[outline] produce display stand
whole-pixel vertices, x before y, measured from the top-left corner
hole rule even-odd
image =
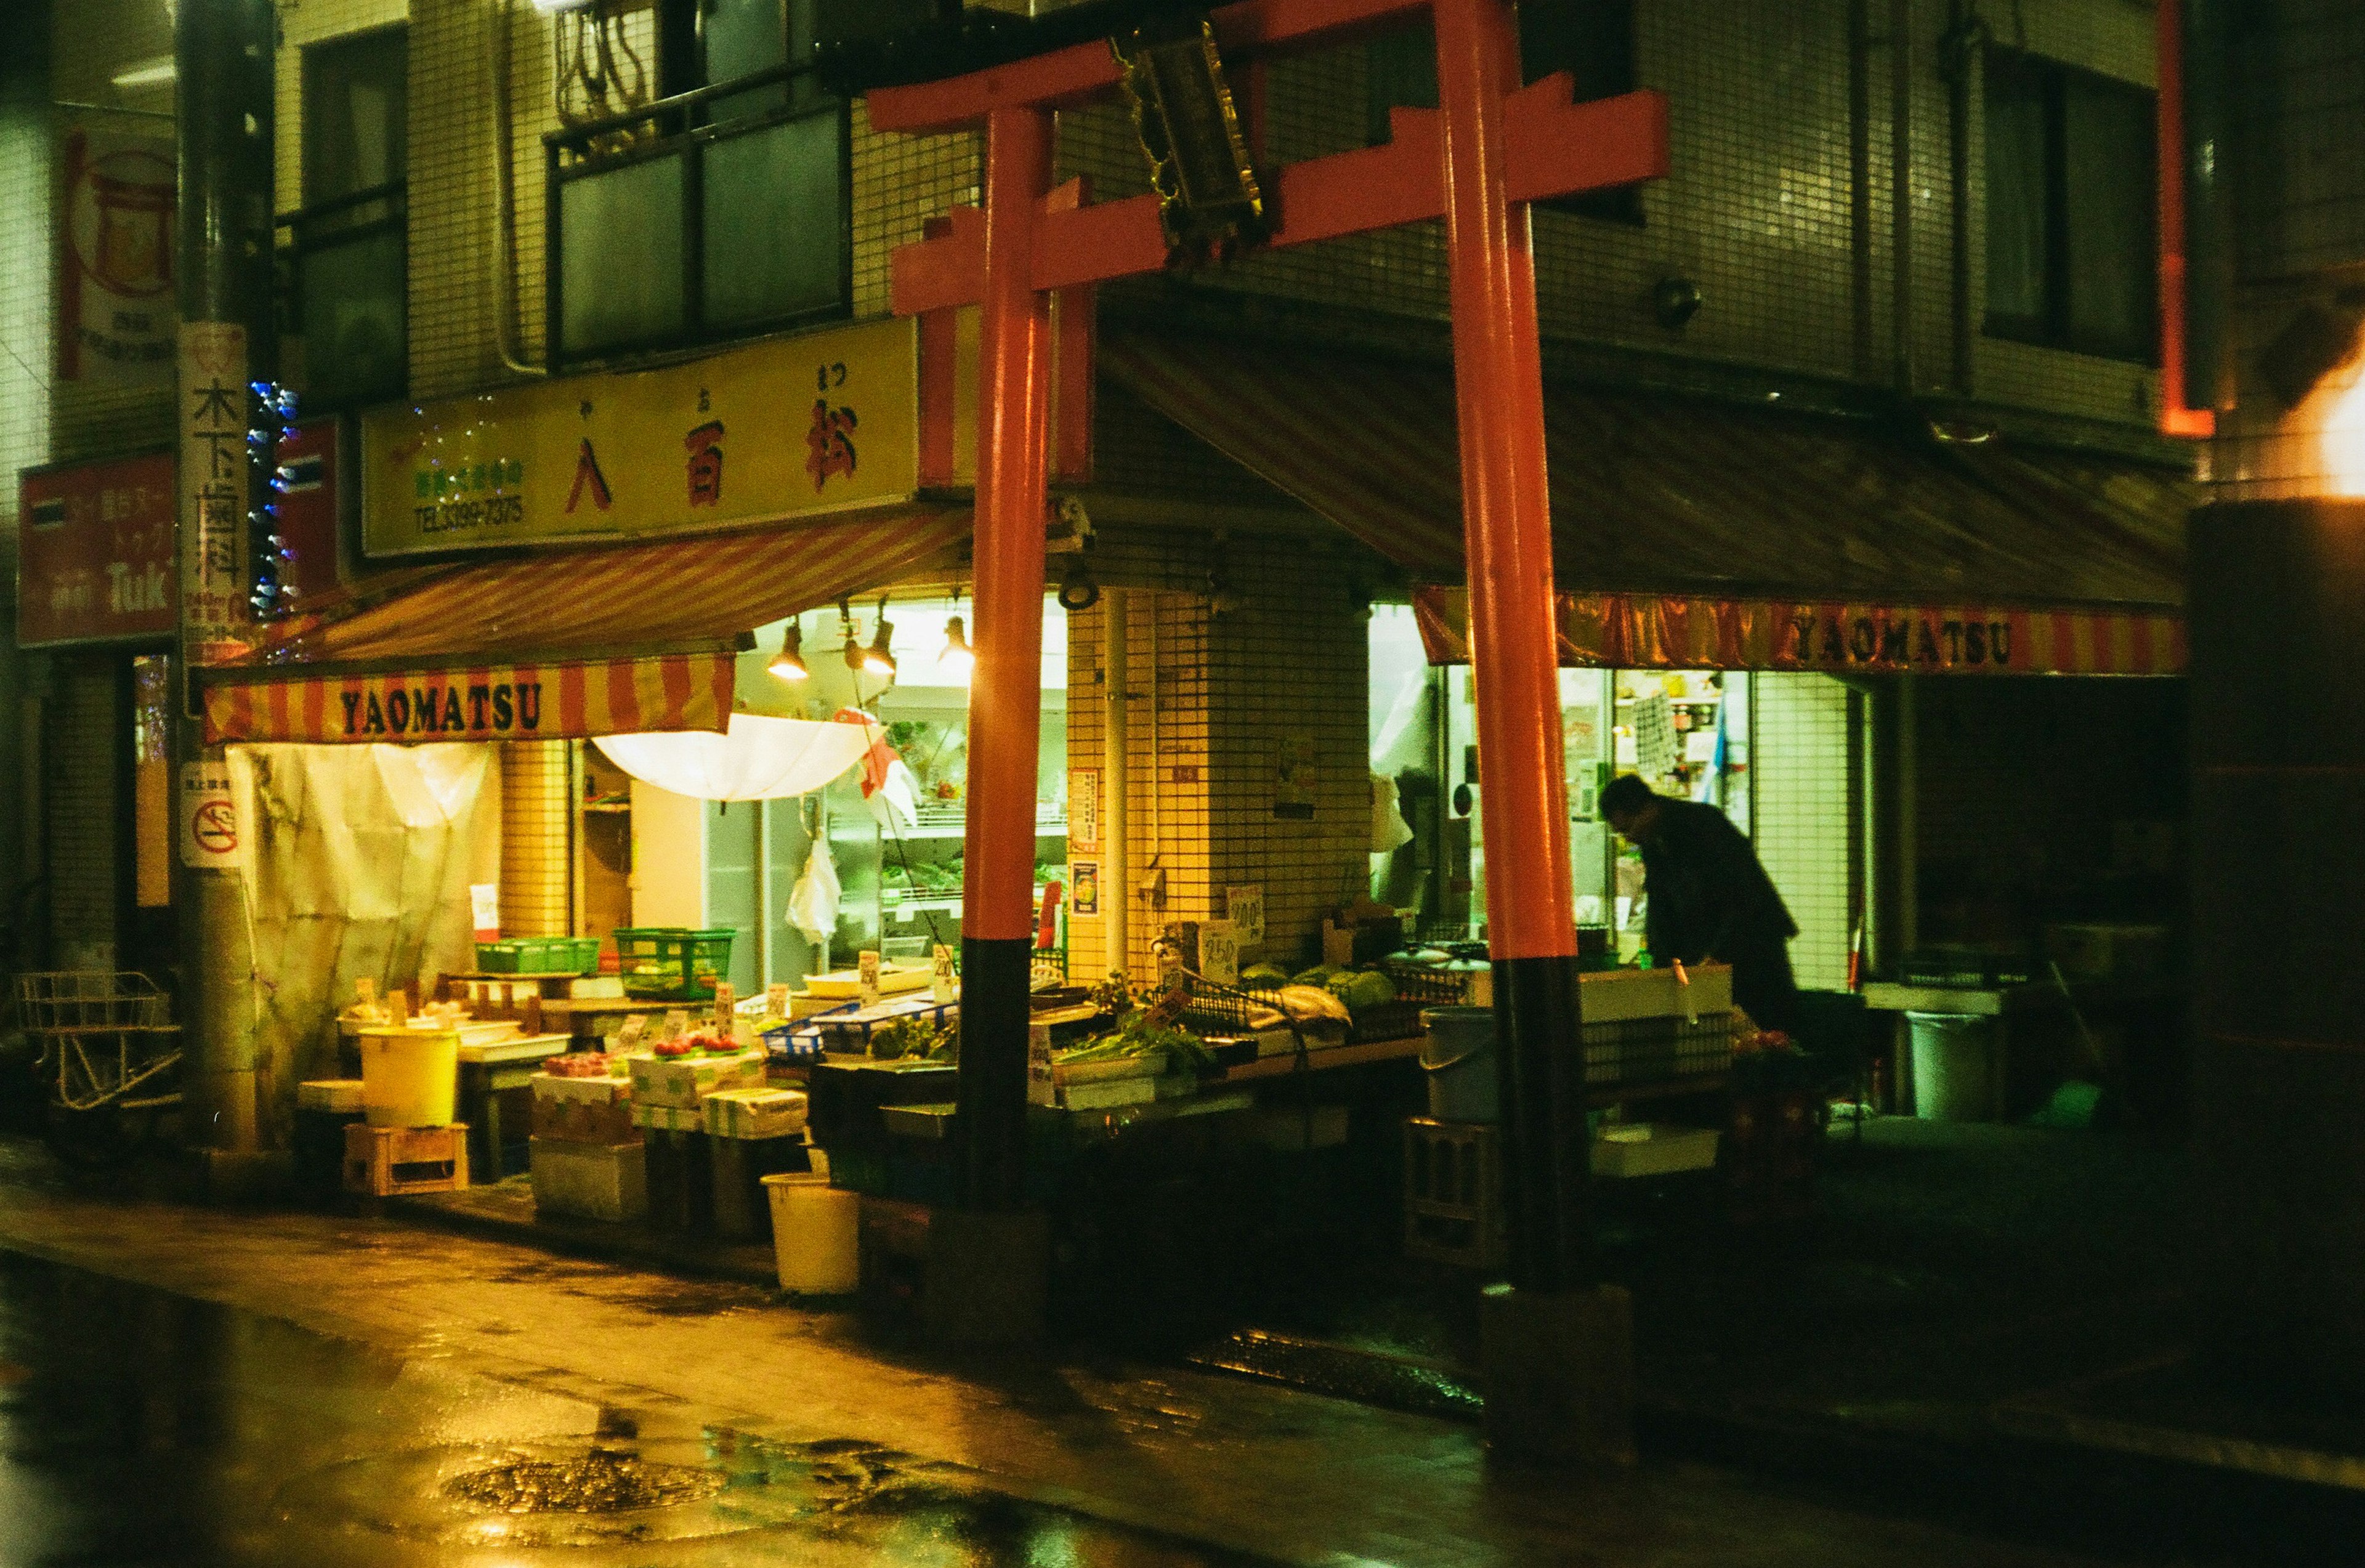
[[[477,1045],[463,1044],[459,1049],[458,1087],[459,1116],[470,1126],[476,1147],[470,1162],[482,1180],[498,1182],[510,1173],[503,1131],[502,1096],[531,1093],[531,1081],[543,1061],[570,1050],[575,1041],[566,1034],[527,1036]],[[527,1122],[511,1116],[510,1123],[522,1133]]]

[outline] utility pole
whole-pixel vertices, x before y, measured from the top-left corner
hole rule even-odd
[[[275,368],[273,233],[275,15],[271,0],[179,0],[175,23],[178,170],[176,279],[180,319],[174,423],[177,448],[178,696],[172,732],[176,847],[174,885],[187,1140],[206,1152],[208,1194],[234,1197],[259,1185],[265,1129],[261,1111],[244,867],[253,827],[232,812],[227,825],[238,853],[192,866],[192,813],[231,778],[224,747],[205,745],[196,666],[238,653],[249,617],[249,517],[266,491],[274,452],[247,439],[258,422],[252,384],[270,380]],[[210,820],[217,843],[223,820]]]

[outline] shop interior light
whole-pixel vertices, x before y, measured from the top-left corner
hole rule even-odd
[[[593,4],[595,0],[532,0],[532,8],[536,13],[546,16],[574,11],[586,8]]]
[[[950,676],[956,684],[968,684],[974,666],[974,653],[966,637],[964,617],[954,615],[947,619],[945,647],[938,658],[939,666]]]
[[[873,641],[862,655],[860,667],[867,673],[884,678],[893,679],[897,672],[897,663],[891,650],[892,625],[886,618],[887,599],[881,598]]]
[[[110,77],[111,85],[119,88],[132,88],[159,85],[174,82],[177,74],[175,56],[163,54],[138,61]]]
[[[768,673],[783,680],[792,682],[807,679],[809,672],[801,657],[801,621],[791,620],[784,631],[781,648],[768,666]]]

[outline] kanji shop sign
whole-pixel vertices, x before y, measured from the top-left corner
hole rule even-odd
[[[554,379],[467,398],[369,414],[363,426],[364,552],[375,557],[565,540],[640,538],[801,516],[906,498],[918,488],[918,331],[911,320],[883,320],[806,334],[656,370]]]
[[[17,562],[18,643],[26,647],[147,640],[169,636],[174,629],[174,463],[168,452],[117,461],[27,472],[20,478],[21,527]]]
[[[178,518],[191,543],[179,563],[185,653],[194,664],[226,662],[241,655],[248,621],[251,395],[247,382],[246,338],[242,327],[222,322],[181,323],[178,334]]]

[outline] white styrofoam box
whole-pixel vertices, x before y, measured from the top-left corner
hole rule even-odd
[[[298,1085],[298,1108],[342,1114],[353,1114],[363,1111],[363,1080],[341,1080],[308,1081]]]
[[[644,1145],[637,1143],[609,1146],[564,1142],[537,1137],[531,1142],[531,1181],[538,1211],[616,1222],[640,1219],[647,1211]]]
[[[609,1076],[594,1077],[563,1076],[544,1072],[532,1075],[531,1081],[535,1097],[542,1100],[608,1104],[633,1099],[633,1086],[630,1079]]]
[[[1713,1168],[1721,1135],[1717,1130],[1642,1125],[1614,1128],[1592,1141],[1590,1168],[1595,1175],[1614,1178],[1631,1178]]]
[[[776,1087],[720,1090],[706,1095],[701,1105],[707,1133],[719,1137],[764,1138],[802,1132],[807,1125],[807,1095],[801,1092]]]
[[[703,1095],[720,1089],[763,1085],[765,1079],[765,1053],[759,1049],[727,1057],[661,1058],[648,1053],[629,1058],[633,1097],[640,1105],[696,1108]]]
[[[1717,963],[1685,967],[1686,986],[1673,967],[1644,970],[1623,969],[1585,972],[1581,977],[1580,1014],[1587,1022],[1651,1017],[1698,1016],[1730,1012],[1732,1005],[1731,967]]]

